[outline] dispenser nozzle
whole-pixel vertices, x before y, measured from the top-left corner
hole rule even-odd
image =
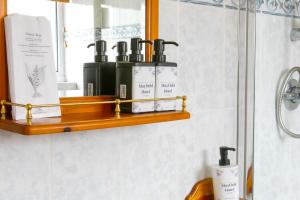
[[[116,61],[126,61],[128,60],[128,56],[126,55],[127,51],[127,43],[124,41],[118,41],[120,42],[116,42],[118,43],[111,48],[113,49],[117,47],[118,56],[116,56]]]
[[[152,58],[152,62],[166,62],[166,55],[164,55],[165,47],[166,44],[171,44],[177,46],[178,46],[178,43],[177,43],[173,41],[165,41],[162,39],[155,39],[154,42],[154,51],[155,53]]]
[[[95,43],[92,43],[88,45],[87,48],[90,48],[91,46],[95,46]]]
[[[228,158],[228,151],[235,151],[236,149],[234,148],[223,146],[221,147],[220,148],[220,153],[221,159],[219,161],[219,165],[222,166],[226,166],[230,165],[230,160]]]
[[[152,42],[148,40],[143,40],[140,38],[131,38],[131,49],[132,53],[129,56],[129,60],[132,62],[142,62],[143,60],[143,54],[141,54],[142,47],[142,43],[147,43],[152,45]]]
[[[87,47],[88,48],[92,47],[90,46],[94,46],[96,47],[95,50],[95,62],[107,62],[107,55],[105,55],[106,51],[106,41],[102,40],[99,40],[94,43],[89,44]]]
[[[171,41],[164,41],[163,44],[172,44],[176,46],[180,46],[179,45],[177,42]]]
[[[152,41],[148,40],[142,40],[138,42],[141,43],[147,43],[151,45],[153,44]]]

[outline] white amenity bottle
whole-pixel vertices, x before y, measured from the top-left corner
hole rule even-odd
[[[216,165],[212,167],[213,184],[214,192],[214,199],[217,200],[239,200],[239,172],[238,165],[230,165],[230,161],[228,158],[228,151],[235,151],[235,149],[234,148],[224,147],[220,147],[220,154],[221,158],[219,161],[219,165]]]

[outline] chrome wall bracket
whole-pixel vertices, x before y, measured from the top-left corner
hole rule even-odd
[[[299,81],[298,81],[294,79],[290,79],[288,82],[285,92],[283,94],[283,98],[285,106],[288,110],[295,110],[299,106],[300,100],[300,85]]]
[[[290,37],[291,41],[295,41],[300,40],[300,28],[292,28],[291,32],[290,33]]]
[[[294,67],[288,71],[281,84],[278,92],[276,98],[276,118],[278,126],[288,135],[295,138],[300,138],[300,134],[294,132],[287,127],[282,117],[282,107],[283,103],[284,103],[287,109],[292,110],[296,109],[298,106],[300,102],[300,67]],[[299,80],[298,81],[294,79],[293,78],[293,74],[295,73],[297,72],[299,76]]]

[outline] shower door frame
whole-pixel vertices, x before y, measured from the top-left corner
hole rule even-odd
[[[240,167],[240,189],[243,191],[240,191],[241,197],[246,200],[254,199],[253,191],[254,169],[255,171],[254,162],[254,130],[255,96],[255,70],[256,40],[255,36],[256,30],[256,7],[255,5],[256,1],[250,0],[246,0],[244,5],[239,5],[239,10],[238,39],[238,78],[237,83],[238,87],[237,96],[237,131],[238,135],[237,137],[238,149],[237,162]]]

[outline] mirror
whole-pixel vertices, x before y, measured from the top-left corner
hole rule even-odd
[[[84,63],[94,62],[94,47],[87,48],[88,45],[99,40],[107,40],[107,49],[108,61],[114,62],[117,52],[111,48],[119,41],[126,41],[130,50],[130,38],[135,37],[145,38],[146,5],[145,0],[62,0],[66,3],[56,1],[44,0],[7,0],[7,14],[17,13],[36,16],[45,16],[51,21],[52,29],[52,34],[58,85],[59,93],[60,97],[83,96],[83,67]]]

